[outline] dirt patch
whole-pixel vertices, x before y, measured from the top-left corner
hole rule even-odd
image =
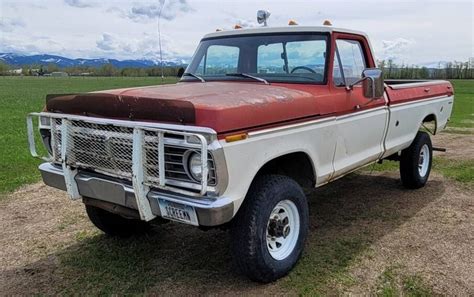
[[[0,295],[45,295],[113,292],[118,293],[130,292],[152,294],[188,295],[201,294],[233,295],[240,293],[254,295],[265,294],[276,295],[287,292],[276,284],[260,285],[252,282],[235,273],[229,253],[228,233],[219,230],[201,231],[193,227],[172,223],[160,226],[153,233],[143,237],[121,240],[112,239],[100,233],[88,220],[82,203],[70,201],[64,192],[52,189],[39,183],[24,187],[0,202]]]
[[[474,193],[461,190],[453,183],[437,175],[431,181],[443,184],[441,195],[420,209],[413,217],[409,218],[391,232],[386,234],[371,245],[357,263],[351,269],[351,274],[355,281],[355,285],[345,289],[346,292],[355,295],[374,290],[378,279],[385,269],[394,266],[402,266],[406,275],[419,275],[435,293],[462,296],[472,296],[474,292],[474,261],[472,257],[474,250],[473,246],[474,240],[474,202],[472,198]]]
[[[193,227],[172,223],[160,226],[147,236],[123,240],[112,239],[98,232],[88,220],[82,203],[69,201],[65,193],[45,186],[41,183],[24,187],[0,201],[0,293],[6,295],[109,294],[190,295],[200,294],[213,295],[266,295],[311,294],[337,295],[344,293],[367,295],[375,293],[378,277],[389,267],[403,267],[403,274],[420,276],[436,294],[474,296],[474,264],[472,259],[474,242],[474,192],[436,173],[432,175],[426,187],[415,191],[403,189],[396,171],[353,174],[319,189],[311,195],[310,206],[311,222],[310,233],[302,259],[289,276],[273,284],[261,285],[249,281],[235,272],[229,252],[229,239],[227,233],[219,230],[201,231]],[[447,158],[458,159],[473,158],[473,138],[469,135],[440,134],[433,139],[434,146],[448,147],[448,154],[442,154]]]
[[[292,294],[320,292],[334,294],[344,292],[362,294],[374,291],[377,278],[387,266],[396,264],[407,267],[407,273],[421,275],[438,294],[474,295],[474,266],[472,262],[474,218],[473,193],[467,192],[439,175],[434,174],[425,188],[417,191],[408,191],[402,188],[396,173],[378,173],[370,175],[353,175],[322,188],[314,193],[311,202],[311,232],[302,261],[289,276],[274,284],[262,285],[250,282],[235,272],[228,250],[229,239],[226,232],[215,230],[206,232],[178,224],[163,225],[148,237],[119,241],[111,239],[96,231],[87,220],[81,203],[69,201],[63,193],[38,184],[25,187],[2,202],[0,210],[0,267],[0,291],[4,294],[44,294],[48,295],[65,293],[106,292],[116,293],[133,292],[151,294],[208,294],[227,295],[244,294],[257,295]],[[352,280],[347,286],[341,273],[350,275]]]
[[[433,146],[438,147],[446,148],[447,150],[445,153],[441,152],[435,152],[435,155],[438,155],[444,158],[450,159],[463,160],[474,159],[474,134],[457,134],[445,133],[441,133],[431,137]]]

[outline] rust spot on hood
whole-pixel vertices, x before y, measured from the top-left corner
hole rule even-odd
[[[50,112],[72,114],[108,118],[165,122],[187,124],[195,124],[195,114],[194,105],[186,101],[161,99],[104,93],[86,93],[84,94],[63,94],[47,95],[46,109]]]

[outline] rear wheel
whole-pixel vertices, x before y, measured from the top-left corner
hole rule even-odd
[[[252,280],[262,282],[271,282],[287,274],[294,266],[300,258],[308,231],[309,219],[308,207],[306,198],[300,186],[293,180],[285,176],[273,175],[266,175],[258,178],[253,184],[242,206],[233,221],[231,232],[231,237],[233,257],[241,271]]]
[[[426,132],[419,132],[410,146],[402,151],[400,161],[400,172],[402,183],[406,188],[415,189],[423,187],[426,183],[430,174],[432,163],[432,146],[430,138]]]
[[[127,237],[134,235],[142,234],[150,230],[151,226],[146,222],[140,220],[134,219],[128,219],[121,216],[91,205],[86,205],[86,211],[91,222],[99,229],[110,236]]]

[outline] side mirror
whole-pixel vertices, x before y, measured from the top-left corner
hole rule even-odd
[[[186,70],[182,67],[181,66],[178,70],[177,75],[178,78],[181,78],[183,75],[185,71]]]
[[[382,97],[384,93],[384,83],[383,74],[381,70],[376,68],[366,68],[362,73],[362,78],[358,80],[345,88],[349,90],[353,90],[353,86],[361,82],[363,83],[363,94],[365,98],[372,99],[376,99]]]
[[[363,82],[363,89],[364,97],[371,99],[374,99],[382,97],[384,93],[384,82],[382,70],[375,68],[364,69],[362,76],[363,78],[367,78]]]

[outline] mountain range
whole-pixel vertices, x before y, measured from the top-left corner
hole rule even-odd
[[[42,54],[34,55],[23,55],[11,53],[0,53],[0,61],[8,65],[16,67],[35,65],[41,65],[46,66],[49,64],[54,64],[61,68],[66,67],[84,66],[97,67],[107,64],[111,64],[118,68],[143,68],[161,65],[159,61],[147,59],[134,59],[122,60],[102,58],[96,59],[85,59],[81,58],[73,59],[55,55]],[[184,65],[185,61],[163,61],[163,66],[177,66]]]
[[[104,58],[92,59],[88,59],[80,58],[74,59],[61,56],[45,54],[29,55],[25,55],[10,53],[0,53],[0,61],[8,65],[15,67],[29,66],[34,65],[38,66],[41,65],[46,66],[51,63],[56,65],[61,68],[68,67],[82,66],[99,67],[106,64],[111,64],[118,68],[144,68],[158,66],[161,64],[158,60],[144,59],[133,59],[121,60]],[[443,68],[449,62],[443,61],[437,61],[435,62],[420,63],[416,66],[430,68],[434,69],[439,68]],[[186,65],[186,61],[182,60],[164,60],[162,65],[172,67]]]

